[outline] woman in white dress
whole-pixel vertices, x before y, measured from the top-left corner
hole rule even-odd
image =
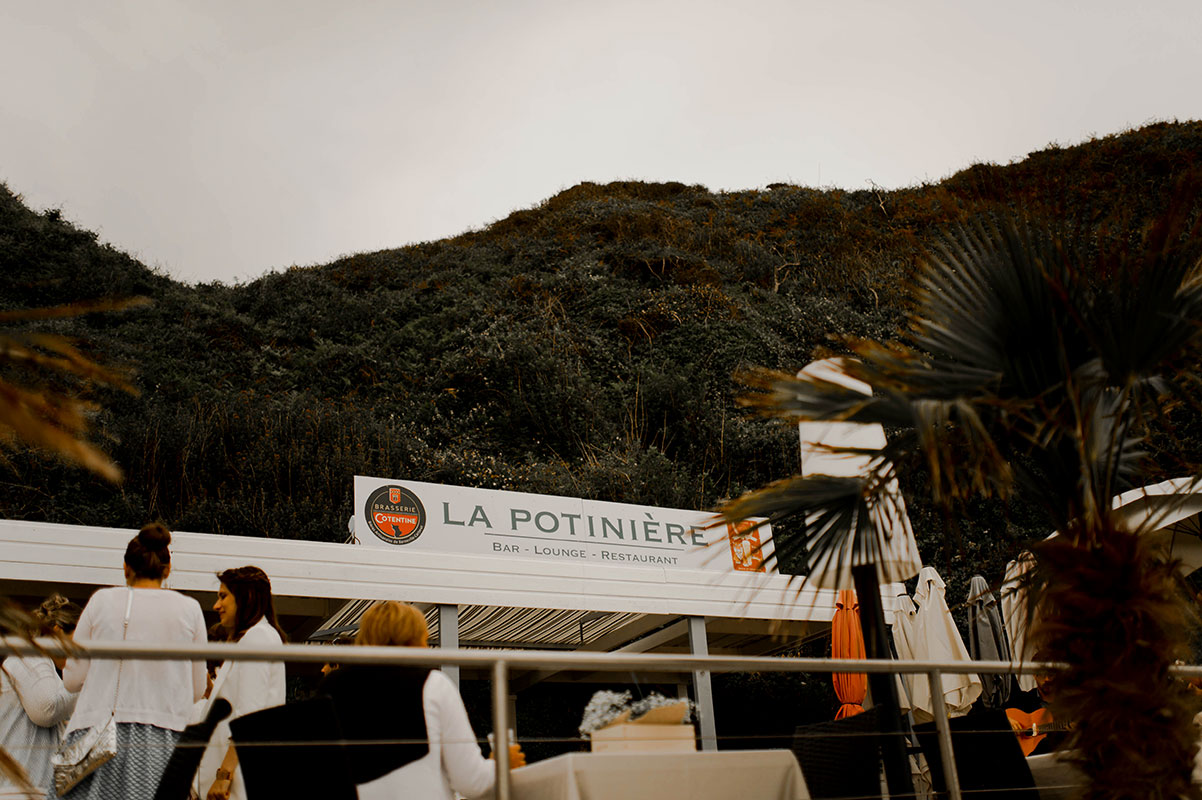
[[[281,644],[284,638],[276,619],[269,578],[263,570],[253,565],[226,570],[217,576],[220,582],[217,600],[214,607],[228,640],[253,647]],[[285,668],[283,662],[226,661],[217,672],[210,695],[210,701],[222,696],[231,703],[233,718],[265,708],[282,704],[285,700]],[[199,793],[208,800],[245,800],[245,792],[236,752],[231,742],[228,719],[217,727],[203,756],[198,773]]]
[[[189,722],[194,702],[204,695],[207,679],[204,661],[170,660],[95,660],[68,658],[62,677],[67,690],[81,692],[65,734],[68,743],[115,718],[118,753],[66,793],[68,800],[152,800],[180,733]],[[171,569],[170,532],[159,522],[144,526],[127,547],[124,559],[125,587],[102,588],[93,594],[84,609],[73,637],[76,643],[126,641],[164,646],[207,642],[207,631],[202,610],[196,600],[162,587]]]
[[[74,710],[77,694],[66,689],[56,668],[62,668],[64,661],[42,655],[5,657],[0,674],[0,746],[23,767],[31,785],[45,796],[52,782],[50,757],[60,744],[63,725]],[[30,636],[68,636],[75,630],[82,608],[58,594],[53,594],[31,613],[38,626],[28,632]],[[0,774],[0,798],[27,797],[23,790],[6,777]]]

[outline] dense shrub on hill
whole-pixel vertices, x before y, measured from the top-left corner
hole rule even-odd
[[[887,340],[903,319],[903,288],[924,242],[950,222],[1014,205],[1030,213],[1134,229],[1163,205],[1176,176],[1202,153],[1202,124],[1162,124],[1069,148],[1050,147],[1015,165],[975,165],[939,183],[894,191],[828,191],[778,184],[764,191],[721,193],[679,183],[581,184],[484,228],[451,239],[343,258],[325,266],[274,273],[244,285],[181,286],[50,213],[35,214],[7,189],[0,191],[0,308],[14,308],[114,295],[147,295],[155,305],[135,312],[53,323],[56,329],[82,337],[105,359],[137,365],[141,397],[102,396],[104,445],[128,474],[124,486],[114,489],[31,453],[17,457],[0,496],[0,515],[128,527],[159,515],[174,527],[243,535],[339,539],[351,510],[351,476],[356,473],[701,509],[796,470],[796,441],[791,430],[739,414],[731,374],[749,365],[796,369],[841,335]],[[918,501],[912,505],[926,557],[950,569],[953,594],[972,568],[1001,564],[1034,530],[1019,507],[975,506],[942,552],[942,518]],[[1180,434],[1193,442],[1192,416],[1185,414]],[[924,475],[916,466],[907,479],[919,489]]]

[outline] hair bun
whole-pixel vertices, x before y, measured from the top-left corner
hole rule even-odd
[[[39,607],[38,611],[44,612],[46,614],[50,614],[66,606],[71,602],[64,596],[58,593],[51,593],[43,602]]]
[[[55,626],[68,631],[73,630],[82,612],[81,607],[60,594],[54,593],[45,599],[40,606],[32,611],[31,615],[37,622],[40,629],[32,632],[36,635],[45,635],[50,633]]]
[[[157,522],[148,524],[141,529],[137,537],[138,542],[148,550],[155,552],[167,550],[171,542],[171,534],[163,524]]]

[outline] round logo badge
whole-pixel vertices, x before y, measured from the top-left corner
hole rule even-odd
[[[370,494],[365,504],[364,513],[369,527],[378,538],[390,544],[399,545],[407,544],[417,539],[423,531],[426,519],[423,505],[414,493],[403,487],[394,485],[380,487]]]

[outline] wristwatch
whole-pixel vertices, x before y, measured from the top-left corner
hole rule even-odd
[[[216,769],[216,780],[223,781],[232,781],[232,771],[222,768]]]

